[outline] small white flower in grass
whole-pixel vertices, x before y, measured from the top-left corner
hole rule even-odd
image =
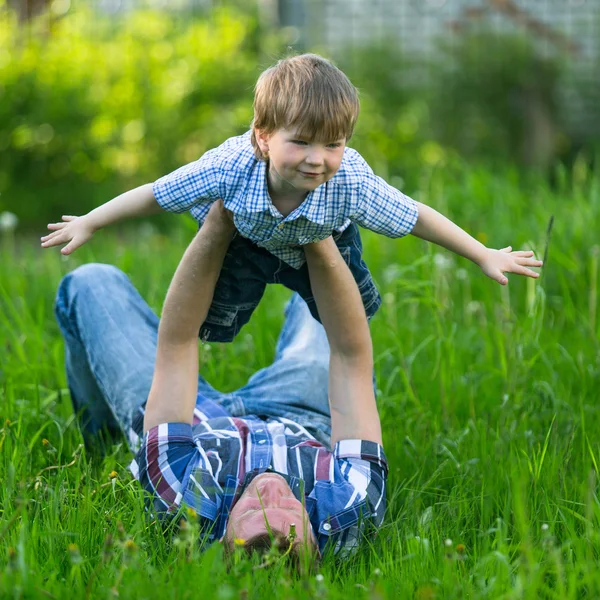
[[[482,306],[480,302],[476,301],[471,301],[467,304],[466,308],[466,312],[470,314],[472,314],[476,313],[480,311]]]
[[[373,573],[376,577],[380,577],[382,575],[382,571],[378,568],[375,568],[373,572]]]
[[[324,576],[321,574],[317,574],[315,578],[317,582],[322,583],[324,580]]]
[[[7,211],[0,213],[0,231],[5,232],[11,232],[15,230],[17,226],[19,221],[17,216],[13,213]]]
[[[549,527],[550,526],[546,523],[543,523],[541,527],[542,531],[548,531]]]
[[[452,259],[446,255],[441,253],[436,253],[434,256],[434,263],[437,268],[441,270],[447,270],[451,268],[453,264]]]
[[[451,539],[449,538],[448,538],[444,541],[444,545],[447,547],[452,547],[453,543]]]

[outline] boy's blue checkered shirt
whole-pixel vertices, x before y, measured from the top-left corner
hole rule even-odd
[[[298,270],[305,261],[302,245],[327,238],[335,231],[343,231],[351,222],[389,237],[401,237],[410,233],[418,218],[417,203],[376,176],[359,153],[346,147],[341,165],[334,177],[311,192],[300,206],[284,218],[272,203],[268,193],[266,163],[257,159],[250,141],[250,131],[243,135],[231,138],[218,147],[207,152],[199,159],[157,180],[153,186],[154,197],[163,209],[177,213],[189,210],[199,223],[203,222],[213,200],[222,199],[225,207],[234,214],[234,222],[240,234],[266,249],[286,263]]]

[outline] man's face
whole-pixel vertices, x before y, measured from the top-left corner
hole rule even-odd
[[[274,473],[263,473],[252,480],[232,509],[229,516],[225,537],[232,542],[237,538],[246,541],[256,536],[273,530],[278,531],[287,536],[290,530],[290,524],[296,524],[296,542],[306,542],[315,547],[316,543],[308,515],[301,502],[297,500],[289,486],[284,478]]]
[[[270,134],[265,134],[256,130],[256,137],[261,151],[269,155],[269,182],[274,192],[283,194],[295,191],[310,192],[333,177],[339,168],[343,157],[346,142],[345,138],[323,142],[312,141],[298,136],[296,130],[280,129]]]

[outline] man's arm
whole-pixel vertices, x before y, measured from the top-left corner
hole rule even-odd
[[[540,275],[527,267],[541,267],[543,263],[533,258],[534,254],[532,251],[512,251],[512,247],[497,250],[488,248],[471,236],[450,220],[427,205],[417,202],[418,210],[418,219],[412,230],[412,235],[437,244],[453,252],[470,260],[479,266],[486,275],[504,285],[509,282],[503,273],[509,272],[536,278]]]
[[[363,304],[356,282],[331,236],[324,241],[304,246],[311,284],[320,316],[330,345],[329,396],[332,424],[331,444],[346,439],[359,439],[381,443],[381,428],[373,388],[373,358],[371,337]]]
[[[233,223],[223,207],[222,202],[218,201],[213,204],[203,225],[186,251],[176,271],[168,290],[159,326],[156,362],[153,380],[146,408],[144,422],[144,432],[161,423],[191,423],[197,394],[198,372],[198,332],[207,315],[213,296],[214,290],[234,229]]]
[[[153,184],[149,183],[124,193],[120,195],[80,217],[72,216],[62,216],[63,222],[50,224],[47,227],[53,232],[41,238],[42,247],[46,248],[64,244],[68,244],[60,250],[63,255],[68,255],[88,241],[97,230],[114,223],[128,218],[152,215],[163,211],[153,195]]]

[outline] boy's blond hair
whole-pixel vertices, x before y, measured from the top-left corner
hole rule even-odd
[[[262,73],[255,86],[254,110],[251,140],[256,156],[260,160],[265,160],[256,141],[255,128],[268,134],[272,133],[282,128],[289,129],[295,127],[299,136],[306,139],[324,142],[332,142],[343,138],[350,139],[359,113],[359,105],[358,92],[346,75],[329,61],[315,54],[304,54],[283,59]]]

